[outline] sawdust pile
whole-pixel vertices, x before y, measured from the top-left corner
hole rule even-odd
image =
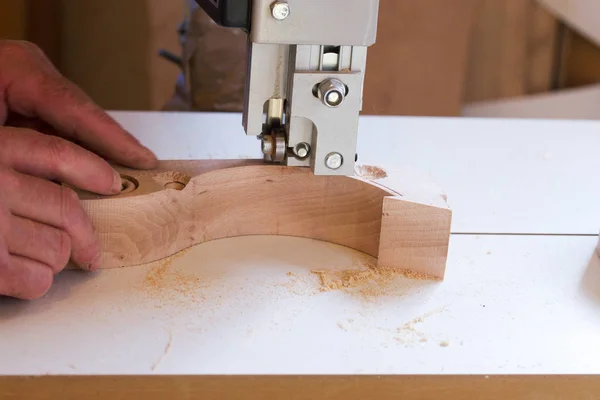
[[[339,290],[368,297],[382,296],[395,294],[393,283],[397,282],[399,277],[422,280],[440,280],[426,274],[405,270],[395,269],[376,265],[376,263],[370,260],[359,260],[358,264],[349,269],[339,270],[314,270],[310,272],[318,276],[320,285],[319,291],[324,292]]]
[[[275,284],[275,287],[282,287],[288,292],[299,296],[314,295],[320,292],[315,288],[314,280],[310,279],[312,275],[304,274],[300,274],[292,272],[287,272],[286,274],[287,280],[284,282]]]
[[[196,276],[183,273],[174,269],[173,262],[183,256],[188,251],[184,250],[177,254],[157,262],[150,270],[143,281],[142,288],[143,292],[153,299],[158,300],[162,303],[157,305],[158,308],[165,304],[183,300],[187,302],[196,303],[206,299],[201,290],[210,287],[211,282]]]
[[[367,179],[372,180],[382,179],[388,176],[387,172],[381,168],[375,166],[369,165],[357,165],[355,168],[355,172],[357,176]]]

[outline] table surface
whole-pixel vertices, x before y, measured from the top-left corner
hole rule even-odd
[[[600,122],[425,118],[362,117],[359,149],[360,161],[419,175],[435,182],[446,192],[455,214],[445,282],[435,283],[398,278],[375,286],[323,292],[313,269],[347,269],[368,261],[366,255],[335,245],[306,239],[283,237],[242,237],[206,243],[159,262],[143,266],[90,273],[69,270],[60,274],[48,295],[35,303],[0,298],[0,374],[369,374],[374,373],[445,374],[600,373],[600,259],[595,252],[600,224],[600,156]],[[183,159],[259,157],[257,140],[244,136],[238,114],[112,113],[115,117],[163,159]]]

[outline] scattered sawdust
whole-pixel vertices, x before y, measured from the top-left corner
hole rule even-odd
[[[170,350],[172,345],[173,336],[171,331],[169,331],[169,339],[162,354],[161,355],[153,365],[151,369],[153,370],[151,371],[155,371],[166,356]]]
[[[441,342],[440,340],[439,346],[442,347],[447,347],[449,346],[449,342],[444,340],[442,340]]]
[[[369,165],[357,165],[355,168],[355,174],[360,177],[371,180],[376,180],[386,178],[388,175],[386,171],[381,168],[375,166]]]
[[[424,333],[417,330],[416,325],[424,322],[428,318],[432,316],[440,313],[444,311],[447,307],[443,307],[439,309],[433,310],[413,319],[410,321],[397,328],[397,334],[399,335],[393,338],[398,342],[404,344],[411,344],[417,342],[424,343],[428,341],[428,339]]]
[[[491,249],[490,251],[489,249],[486,253],[487,255],[491,255],[492,253]]]
[[[209,278],[203,278],[178,271],[173,266],[173,262],[185,255],[188,250],[184,250],[174,255],[166,258],[156,263],[147,274],[144,280],[141,288],[146,295],[161,302],[155,306],[159,308],[166,304],[184,300],[186,302],[196,303],[206,299],[201,290],[211,286],[211,282]]]
[[[340,290],[350,293],[359,294],[366,297],[372,297],[389,295],[393,293],[389,289],[399,276],[411,279],[426,280],[440,280],[426,274],[411,271],[379,266],[374,261],[363,259],[364,260],[356,259],[353,264],[352,268],[340,270],[313,270],[310,272],[319,278],[320,292],[326,292]]]
[[[288,291],[296,295],[302,296],[307,295],[313,295],[319,293],[315,288],[314,280],[310,279],[312,276],[308,274],[300,274],[291,272],[287,272],[286,275],[290,279],[285,282],[277,284],[274,286],[283,287]]]
[[[340,329],[347,332],[348,331],[348,327],[341,321],[340,320],[337,324]]]
[[[393,337],[398,343],[405,344],[411,344],[417,342],[417,341],[423,343],[427,341],[427,338],[423,332],[417,331],[412,323],[407,323],[401,327],[397,328],[397,332],[398,336]]]
[[[394,270],[397,274],[409,279],[422,280],[437,281],[441,281],[441,278],[437,277],[427,274],[409,270],[394,269],[396,270]],[[376,267],[379,268],[383,268],[381,267]]]

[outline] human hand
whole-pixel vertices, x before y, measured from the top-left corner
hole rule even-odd
[[[0,137],[0,294],[25,299],[35,299],[45,294],[52,284],[54,274],[63,269],[69,260],[83,269],[93,270],[100,265],[100,248],[90,221],[82,208],[74,190],[54,182],[66,183],[71,186],[104,195],[120,193],[122,185],[120,176],[102,157],[133,168],[153,168],[156,164],[156,157],[88,98],[81,90],[61,75],[38,48],[29,42],[0,41]]]

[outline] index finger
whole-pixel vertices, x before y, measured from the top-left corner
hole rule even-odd
[[[0,91],[4,90],[9,109],[25,116],[40,118],[57,130],[59,135],[76,142],[102,156],[129,167],[146,169],[156,167],[156,156],[144,146],[97,105],[79,88],[60,74],[40,50],[33,44],[21,42],[3,42],[0,46],[0,65],[3,69]]]
[[[57,185],[46,180],[5,170],[0,172],[3,176],[2,181],[10,195],[7,199],[7,203],[13,215],[33,220],[63,230],[71,237],[71,260],[77,265],[85,269],[96,269],[100,263],[100,247],[91,222],[81,206],[77,194],[69,188]]]

